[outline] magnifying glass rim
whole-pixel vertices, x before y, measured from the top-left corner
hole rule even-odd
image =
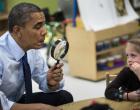
[[[59,39],[56,41],[55,42],[51,49],[51,55],[54,59],[59,60],[62,58],[65,58],[63,57],[67,54],[69,47],[69,43],[65,40]],[[66,42],[66,46],[64,52],[59,58],[60,59],[56,59],[54,56],[54,52],[57,46],[60,42],[61,42],[64,41]]]

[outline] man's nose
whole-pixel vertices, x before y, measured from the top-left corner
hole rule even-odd
[[[45,27],[41,29],[43,30],[42,31],[41,33],[44,37],[47,33],[47,31]]]

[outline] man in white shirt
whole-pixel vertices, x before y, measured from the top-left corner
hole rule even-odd
[[[56,106],[74,101],[72,95],[68,92],[62,89],[64,85],[62,70],[62,68],[63,64],[59,64],[55,65],[49,69],[48,68],[45,62],[40,54],[38,49],[40,49],[43,45],[46,33],[47,33],[45,27],[44,28],[45,22],[45,17],[43,12],[40,8],[33,4],[29,3],[20,3],[13,7],[9,15],[8,20],[8,25],[9,31],[8,31],[0,37],[0,89],[0,93],[1,107],[5,110],[62,110],[54,106]],[[39,84],[39,88],[44,92],[36,93],[32,93],[31,99],[29,103],[27,104],[25,100],[25,94],[24,96],[25,86],[23,64],[22,58],[25,54],[26,53],[27,54],[28,62],[32,79]]]

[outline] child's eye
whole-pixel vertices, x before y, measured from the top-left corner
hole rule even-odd
[[[129,55],[133,58],[137,56],[134,54]]]
[[[126,58],[127,57],[135,58],[137,56],[134,54],[126,54]]]

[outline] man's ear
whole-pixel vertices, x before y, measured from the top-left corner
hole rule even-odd
[[[16,25],[13,27],[13,35],[14,33],[17,37],[21,37],[21,33],[20,30],[21,32],[21,27]]]

